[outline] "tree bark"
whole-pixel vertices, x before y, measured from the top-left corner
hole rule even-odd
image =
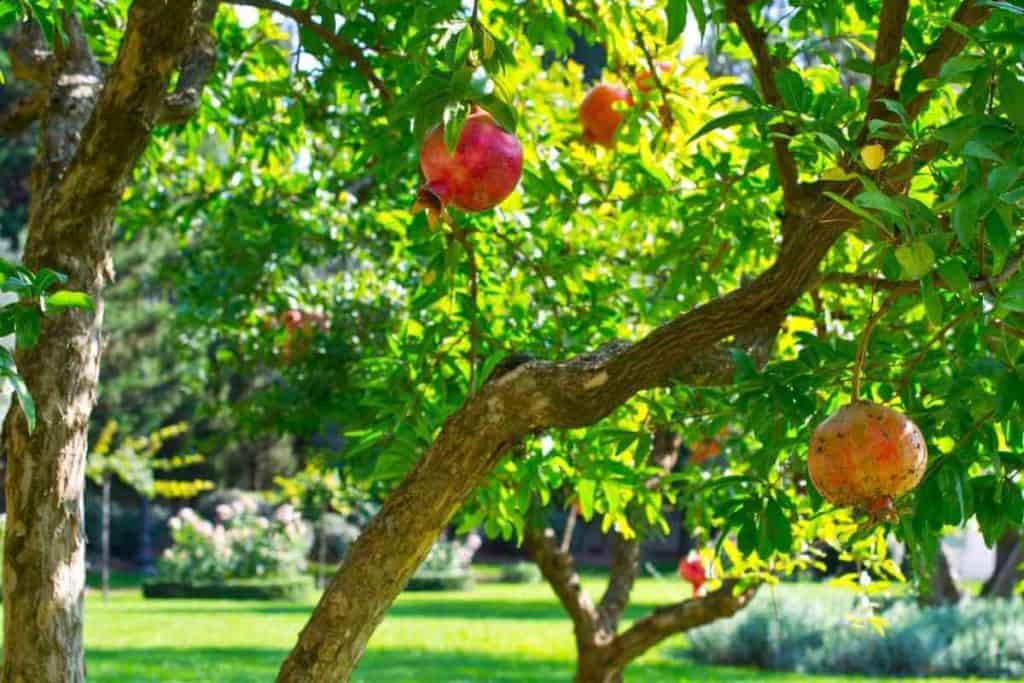
[[[952,572],[946,553],[940,545],[936,553],[936,566],[925,602],[932,605],[956,604],[961,600],[962,596],[958,583]]]
[[[37,79],[50,95],[41,119],[40,134],[31,179],[31,197],[24,262],[30,269],[51,268],[68,276],[68,287],[89,293],[95,310],[72,310],[44,321],[39,342],[32,348],[15,352],[18,368],[36,402],[37,426],[31,433],[21,407],[14,404],[5,419],[3,437],[8,459],[6,490],[8,521],[4,545],[4,653],[0,683],[77,682],[84,680],[82,628],[85,563],[83,492],[89,417],[94,403],[99,369],[99,339],[103,313],[102,287],[112,275],[110,248],[113,214],[127,180],[150,135],[167,93],[171,74],[193,39],[199,1],[136,0],[132,5],[120,50],[105,82],[77,17],[63,16],[65,39],[52,56],[32,23],[19,27],[24,35],[36,34],[28,54],[36,65],[16,71],[16,75]]]
[[[1024,578],[1019,567],[1022,561],[1022,540],[1021,533],[1016,530],[1008,530],[998,541],[996,547],[996,561],[992,576],[983,585],[980,595],[984,597],[999,597],[1008,598],[1013,596],[1016,585]]]
[[[102,514],[101,547],[102,556],[101,565],[102,598],[105,602],[109,597],[110,551],[111,473],[106,473],[103,478],[102,489]]]

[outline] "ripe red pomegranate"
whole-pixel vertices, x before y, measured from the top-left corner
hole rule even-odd
[[[466,211],[477,212],[492,209],[504,200],[515,188],[521,176],[523,161],[523,149],[518,139],[500,127],[490,115],[478,109],[468,117],[453,155],[449,153],[444,144],[442,124],[437,125],[428,134],[420,151],[420,165],[426,180],[414,209],[426,209],[436,216],[447,204]]]
[[[902,413],[884,406],[862,401],[844,406],[817,427],[811,439],[808,462],[811,480],[823,497],[834,504],[860,507],[875,515],[892,509],[892,499],[911,490],[922,480],[927,462],[927,449],[923,435],[917,426]]]
[[[646,68],[636,76],[635,83],[638,90],[643,93],[647,93],[653,90],[657,86],[650,70]],[[663,78],[672,72],[673,66],[671,62],[663,61],[657,61],[656,66],[660,77]]]
[[[601,83],[592,89],[585,97],[580,107],[580,117],[583,127],[583,136],[586,141],[609,147],[614,146],[614,137],[623,117],[623,112],[616,110],[616,103],[623,103],[627,106],[632,106],[634,102],[633,98],[628,89],[620,85]]]
[[[706,574],[703,564],[697,556],[691,554],[690,558],[681,557],[678,567],[679,576],[685,581],[691,584],[694,595],[700,592],[706,580]]]

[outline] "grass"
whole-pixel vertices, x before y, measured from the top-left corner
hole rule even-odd
[[[408,593],[401,596],[371,640],[368,650],[353,680],[362,683],[481,683],[485,682],[562,683],[571,680],[573,668],[572,629],[546,585],[508,585],[485,583],[466,593]],[[143,600],[136,589],[116,589],[107,603],[93,589],[87,597],[86,634],[88,680],[101,683],[250,683],[273,680],[278,667],[310,613],[313,603],[262,603],[200,600]],[[641,659],[628,670],[627,680],[654,683],[741,681],[824,683],[837,678],[703,666],[681,660],[673,654],[684,642],[676,637]],[[660,604],[686,596],[679,581],[640,580],[628,617],[633,618]],[[824,587],[804,586],[778,589],[805,591],[809,600]],[[594,593],[600,589],[600,577],[588,576],[583,580]],[[117,586],[126,586],[131,578],[118,576]],[[926,679],[934,683],[956,679]]]

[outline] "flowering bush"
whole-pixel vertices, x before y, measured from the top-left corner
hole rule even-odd
[[[257,502],[248,496],[229,504],[217,505],[215,523],[198,516],[191,508],[183,508],[169,523],[173,544],[162,556],[157,566],[158,578],[166,581],[203,582],[266,577],[294,576],[301,572],[312,538],[308,526],[290,505],[282,505],[269,517],[260,514]]]

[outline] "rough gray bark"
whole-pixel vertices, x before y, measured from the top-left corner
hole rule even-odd
[[[102,288],[112,275],[110,248],[113,214],[126,183],[164,105],[171,75],[195,39],[199,1],[136,0],[132,5],[119,53],[106,78],[90,51],[82,26],[72,14],[62,17],[67,40],[50,53],[34,23],[21,25],[11,54],[15,77],[35,81],[49,96],[39,115],[41,126],[31,181],[31,196],[24,262],[30,269],[50,268],[68,275],[68,287],[89,293],[96,309],[71,311],[44,321],[38,345],[15,353],[18,368],[35,400],[38,422],[32,434],[19,406],[10,408],[2,433],[9,463],[5,485],[8,519],[4,548],[4,653],[1,683],[74,682],[83,681],[82,604],[84,589],[84,470],[89,415],[94,403],[99,367],[99,336],[103,313]]]

